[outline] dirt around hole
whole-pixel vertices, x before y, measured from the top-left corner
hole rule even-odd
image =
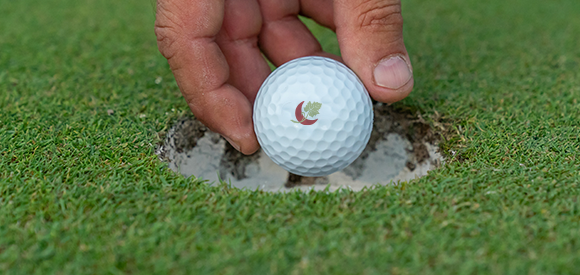
[[[359,158],[342,171],[326,177],[303,177],[289,173],[276,165],[260,150],[255,154],[248,156],[241,154],[221,137],[211,131],[196,119],[191,117],[184,117],[178,120],[164,137],[164,141],[159,144],[156,151],[160,158],[168,163],[170,168],[187,176],[192,175],[213,181],[218,180],[218,173],[222,180],[228,180],[236,187],[259,188],[276,191],[307,187],[319,189],[330,184],[331,187],[348,186],[355,189],[376,184],[387,184],[393,180],[407,180],[424,175],[430,170],[440,166],[443,159],[436,146],[443,135],[435,131],[420,115],[394,108],[386,104],[374,102],[374,121],[373,130],[368,144]]]

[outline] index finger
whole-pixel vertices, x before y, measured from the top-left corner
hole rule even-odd
[[[237,89],[227,83],[229,76],[229,67],[225,57],[215,40],[221,28],[224,14],[224,0],[200,0],[196,1],[182,0],[158,0],[155,28],[159,50],[168,61],[179,87],[191,110],[198,119],[212,130],[222,135],[237,149],[245,154],[250,154],[256,151],[259,147],[253,128],[252,117],[252,107],[248,99]]]

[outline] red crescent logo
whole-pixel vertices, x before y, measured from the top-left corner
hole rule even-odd
[[[312,120],[304,119],[304,117],[302,114],[302,107],[304,103],[304,101],[303,101],[296,107],[295,112],[296,121],[303,125],[311,125],[315,123],[319,119]]]

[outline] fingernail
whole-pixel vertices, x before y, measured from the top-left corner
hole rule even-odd
[[[376,84],[379,86],[391,89],[397,89],[403,86],[408,83],[412,76],[412,74],[409,67],[403,58],[399,56],[394,56],[387,59],[382,60],[376,67],[374,71],[374,76]]]
[[[238,145],[229,138],[224,136],[224,137],[230,144],[233,147],[237,150],[240,151],[240,146]]]

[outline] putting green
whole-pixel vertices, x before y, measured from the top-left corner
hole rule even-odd
[[[442,149],[449,162],[420,180],[359,192],[270,194],[221,186],[210,187],[199,180],[185,179],[168,171],[153,152],[159,136],[178,117],[189,113],[166,63],[157,51],[153,28],[154,13],[147,1],[72,1],[0,0],[0,235],[0,273],[15,274],[155,273],[292,274],[474,274],[574,273],[580,262],[580,216],[579,211],[580,153],[580,45],[580,2],[573,0],[544,1],[536,0],[457,0],[435,1],[403,0],[405,39],[414,67],[416,88],[410,97],[396,104],[397,108],[418,112],[435,128],[445,133]],[[338,53],[332,34],[316,29],[325,48]]]

